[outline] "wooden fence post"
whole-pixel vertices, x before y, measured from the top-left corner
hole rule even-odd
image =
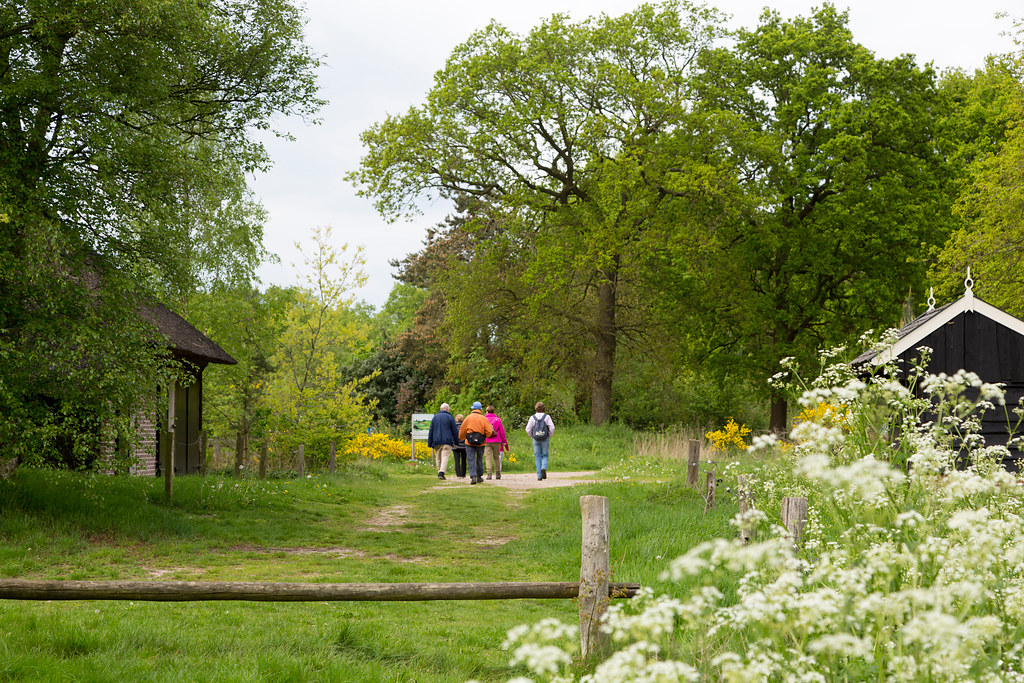
[[[582,657],[586,658],[603,647],[608,641],[608,636],[599,630],[600,620],[609,602],[610,562],[610,542],[609,505],[607,497],[589,495],[580,497],[582,520],[582,543],[579,597],[580,632]]]
[[[332,439],[330,447],[329,464],[329,472],[333,474],[336,470],[336,439]]]
[[[174,435],[176,424],[175,411],[176,385],[175,381],[171,379],[168,391],[167,429],[164,436],[166,440],[164,463],[165,497],[168,503],[172,502],[173,491],[174,461],[174,452],[175,448]]]
[[[18,457],[12,457],[5,459],[0,458],[0,479],[7,479],[11,477],[16,469],[19,461]]]
[[[160,460],[163,470],[165,489],[165,497],[168,503],[172,502],[173,488],[173,462],[174,436],[173,432],[165,432],[160,435],[160,441],[159,448]]]
[[[299,476],[303,476],[305,472],[304,444],[299,444],[297,468]]]
[[[693,439],[688,440],[688,461],[686,481],[686,486],[693,488],[697,488],[698,484],[698,478],[700,458],[700,441]]]
[[[706,478],[705,501],[705,513],[715,506],[715,499],[717,482],[716,473],[712,471],[707,473]]]
[[[808,509],[808,503],[806,498],[802,497],[784,497],[782,503],[781,515],[783,523],[790,535],[795,546],[800,545],[807,517]]]
[[[235,460],[234,471],[234,478],[240,478],[242,474],[242,470],[244,463],[244,441],[243,434],[239,432],[236,438]]]
[[[750,508],[750,501],[754,498],[749,489],[749,484],[747,475],[738,475],[737,482],[739,511],[741,515],[747,512]],[[755,532],[748,527],[744,526],[740,528],[740,538],[746,544],[755,539]]]
[[[199,435],[199,470],[200,476],[204,477],[206,475],[207,465],[207,456],[208,438],[205,430],[200,430]]]
[[[259,479],[265,479],[266,475],[266,467],[268,448],[266,441],[264,441],[261,447],[259,462]]]

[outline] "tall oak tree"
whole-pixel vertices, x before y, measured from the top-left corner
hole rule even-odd
[[[691,109],[688,79],[696,57],[720,32],[716,12],[681,1],[656,7],[645,4],[620,17],[600,16],[576,24],[557,14],[525,35],[518,35],[493,22],[455,49],[422,105],[371,127],[362,136],[367,152],[352,179],[387,218],[415,214],[418,201],[432,194],[451,199],[464,195],[486,200],[506,225],[519,227],[501,247],[528,257],[529,287],[520,299],[534,319],[548,325],[541,333],[570,325],[592,350],[591,421],[599,424],[609,419],[617,349],[623,331],[637,321],[623,318],[622,285],[646,243],[663,243],[666,224],[657,220],[662,202],[688,193],[665,191],[671,161],[664,148],[665,141],[687,144],[693,141],[680,133]],[[555,303],[547,300],[551,292],[559,294]],[[697,194],[708,188],[688,188]]]

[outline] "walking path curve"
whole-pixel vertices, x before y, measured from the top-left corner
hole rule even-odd
[[[500,486],[508,489],[519,490],[527,490],[573,486],[577,484],[594,483],[602,480],[595,479],[596,471],[577,471],[573,472],[548,472],[546,479],[538,481],[535,473],[531,472],[521,473],[502,473],[502,479],[485,479],[477,486]],[[450,475],[446,480],[438,482],[438,487],[467,486],[471,485],[468,477],[460,478]]]

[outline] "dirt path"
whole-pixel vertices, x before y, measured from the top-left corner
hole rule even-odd
[[[596,471],[577,471],[573,472],[549,472],[546,479],[538,481],[535,473],[503,473],[501,479],[486,479],[476,486],[497,486],[520,491],[546,488],[565,487],[585,483],[592,483],[599,480],[595,479]],[[471,486],[468,476],[460,479],[452,475],[443,481],[438,481],[438,488],[444,488],[454,486]]]

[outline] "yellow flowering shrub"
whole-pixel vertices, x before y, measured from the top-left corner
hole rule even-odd
[[[705,434],[706,438],[710,440],[712,446],[715,450],[724,451],[732,449],[746,449],[748,445],[745,440],[752,430],[744,425],[738,425],[731,417],[722,429],[708,432]]]
[[[829,427],[837,427],[849,432],[851,416],[848,408],[839,407],[826,402],[820,402],[813,406],[805,407],[794,419],[794,426],[802,423],[809,422],[820,424]]]
[[[372,460],[392,460],[396,461],[409,460],[411,456],[411,450],[408,443],[394,438],[384,433],[376,433],[372,434],[360,434],[350,440],[343,451],[344,455],[354,459],[361,458]],[[424,441],[415,441],[415,453],[417,459],[430,459],[431,451]]]

